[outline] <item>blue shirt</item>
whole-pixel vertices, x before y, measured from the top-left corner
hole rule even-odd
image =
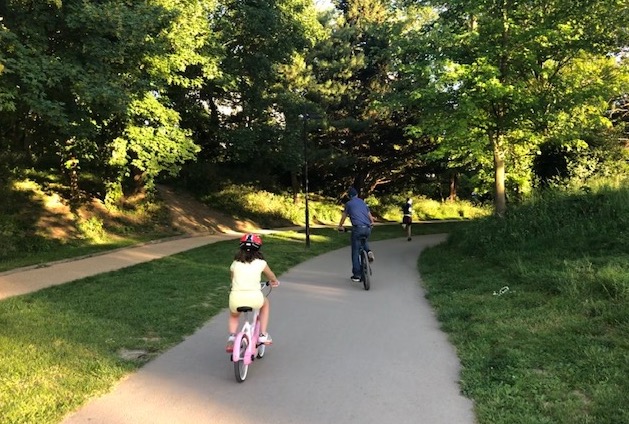
[[[345,212],[350,219],[353,226],[371,226],[371,221],[369,217],[369,209],[365,202],[361,199],[357,197],[354,197],[346,203],[345,208]]]

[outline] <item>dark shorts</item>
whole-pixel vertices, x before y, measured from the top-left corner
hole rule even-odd
[[[403,216],[403,220],[402,223],[405,224],[411,224],[412,222],[412,217],[410,216]]]

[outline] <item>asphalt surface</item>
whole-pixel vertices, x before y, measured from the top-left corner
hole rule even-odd
[[[271,316],[269,329],[274,341],[263,358],[252,363],[246,382],[235,382],[233,365],[225,351],[227,312],[222,312],[185,340],[116,385],[110,393],[92,400],[64,420],[63,424],[101,424],[296,423],[303,424],[356,423],[471,424],[475,423],[472,402],[460,394],[458,357],[439,325],[424,295],[417,269],[417,259],[422,249],[445,240],[443,235],[413,237],[412,243],[403,238],[370,243],[375,255],[371,290],[365,291],[360,283],[350,283],[349,247],[322,255],[299,265],[279,277],[282,284],[270,294]],[[234,236],[227,235],[188,238],[123,250],[78,261],[0,275],[0,299],[17,293],[16,287],[27,281],[32,290],[69,280],[93,274],[131,265]]]

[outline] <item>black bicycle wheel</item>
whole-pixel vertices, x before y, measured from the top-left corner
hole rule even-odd
[[[244,361],[244,357],[245,357],[248,344],[248,340],[246,337],[242,337],[241,341],[239,346],[235,346],[234,348],[240,348],[240,360],[234,363],[234,367],[235,377],[237,382],[242,383],[246,379],[248,371],[248,365]]]
[[[370,288],[370,269],[369,265],[368,254],[365,250],[362,251],[361,260],[362,275],[363,285],[365,290],[369,290]]]

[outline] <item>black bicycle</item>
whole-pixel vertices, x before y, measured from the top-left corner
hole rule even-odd
[[[370,290],[372,272],[371,263],[368,252],[366,248],[367,237],[360,237],[359,257],[360,267],[361,271],[360,280],[363,284],[365,290]],[[351,232],[351,229],[343,228],[342,232]]]

